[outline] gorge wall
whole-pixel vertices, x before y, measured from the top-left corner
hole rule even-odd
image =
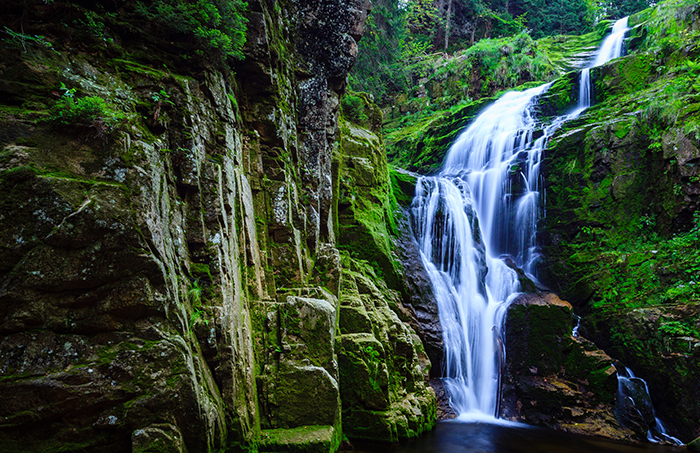
[[[343,438],[394,441],[417,436],[435,424],[435,395],[426,382],[430,363],[415,329],[414,315],[404,304],[412,299],[391,242],[403,223],[394,217],[389,176],[381,138],[370,130],[345,121],[338,110],[348,71],[353,63],[369,5],[366,0],[282,1],[249,1],[247,45],[232,70],[183,51],[182,42],[171,42],[129,13],[130,1],[114,6],[35,2],[2,6],[2,25],[16,32],[2,42],[0,72],[0,294],[0,451],[335,451]]]

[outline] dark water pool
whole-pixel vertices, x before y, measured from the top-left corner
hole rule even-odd
[[[521,425],[510,426],[482,423],[440,422],[434,431],[414,441],[396,445],[378,445],[355,443],[355,453],[565,453],[659,453],[686,452],[684,447],[663,446],[655,444],[631,444],[571,434],[552,430]]]

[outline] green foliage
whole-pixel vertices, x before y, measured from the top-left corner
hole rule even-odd
[[[63,96],[50,108],[48,121],[55,126],[62,126],[88,128],[93,130],[98,136],[105,137],[117,127],[121,123],[124,118],[123,114],[113,109],[103,98],[95,96],[88,96],[79,98],[75,96],[76,88],[68,89],[62,83]]]
[[[197,321],[202,320],[206,326],[209,324],[209,320],[203,318],[205,313],[202,309],[202,304],[203,288],[199,285],[199,281],[200,280],[196,279],[192,282],[187,294],[192,305],[192,312],[190,316],[189,325],[190,329]]]
[[[394,165],[412,170],[432,172],[442,162],[442,155],[460,130],[484,105],[491,97],[506,89],[525,89],[551,79],[558,73],[537,42],[524,31],[515,36],[495,39],[484,39],[467,49],[460,51],[452,57],[436,54],[415,60],[413,64],[406,67],[413,79],[422,80],[423,94],[417,90],[397,96],[394,101],[384,128],[389,157]]]
[[[461,81],[464,86],[462,92],[452,91],[451,96],[461,99],[477,80],[482,84],[476,91],[490,96],[501,87],[512,87],[531,80],[546,80],[544,74],[552,69],[552,65],[531,39],[558,33],[582,33],[591,29],[594,15],[593,4],[586,0],[563,2],[559,0],[470,0],[409,0],[403,1],[377,0],[368,19],[365,34],[360,42],[357,62],[350,75],[350,86],[357,91],[366,91],[373,94],[381,106],[387,105],[390,98],[405,95],[411,97],[421,78],[433,78],[436,68],[423,68],[425,61],[437,61],[445,54],[432,54],[437,50],[454,52],[457,58],[466,47],[472,54],[470,65],[483,68],[483,74],[472,75],[464,72],[455,75],[455,86]],[[513,55],[503,61],[501,56]],[[499,38],[511,41],[504,44]],[[576,52],[583,50],[577,45]],[[472,67],[461,67],[463,71]]]
[[[193,36],[203,48],[224,58],[231,57],[239,59],[243,57],[242,50],[246,40],[246,28],[247,20],[243,15],[248,3],[240,0],[160,0],[148,3],[138,2],[136,8],[137,12],[146,18],[177,33]]]
[[[190,289],[188,291],[188,295],[193,305],[197,307],[197,306],[201,305],[202,289],[199,284],[199,280],[194,280],[191,285]]]
[[[370,92],[379,102],[388,97],[407,88],[408,84],[407,76],[400,62],[407,47],[413,49],[410,53],[422,53],[426,46],[410,40],[407,31],[405,10],[399,8],[397,3],[389,0],[380,0],[375,2],[366,22],[364,35],[359,44],[359,50],[357,60],[349,75],[350,86],[356,91]]]
[[[655,3],[653,0],[617,0],[613,2],[605,1],[599,1],[595,2],[597,17],[606,17],[618,19],[631,15],[648,7]]]
[[[5,26],[3,32],[10,37],[3,40],[15,48],[22,48],[25,53],[27,52],[27,46],[32,45],[49,49],[54,50],[52,43],[47,40],[43,35],[29,35],[22,33],[18,33]]]
[[[669,0],[646,13],[641,13],[637,20],[644,20],[643,30],[651,35],[642,41],[638,49],[646,51],[656,56],[657,60],[666,59],[675,52],[682,48],[684,44],[697,40],[700,34],[700,30],[692,24],[698,12],[699,6],[696,0]],[[667,62],[658,61],[658,68],[661,73],[667,72],[669,68],[660,67]]]
[[[171,105],[175,105],[174,104],[170,99],[170,97],[168,93],[163,89],[162,88],[159,92],[155,93],[152,94],[151,98],[154,102],[159,103],[166,103]]]
[[[362,124],[367,122],[368,118],[364,111],[364,104],[363,99],[353,94],[348,94],[343,97],[341,102],[342,112],[345,118],[357,124]]]
[[[379,359],[381,354],[380,351],[376,350],[370,345],[364,348],[364,351],[367,355],[367,362],[375,362]]]
[[[375,131],[382,125],[383,116],[381,111],[372,100],[372,95],[368,93],[358,92],[348,92],[341,98],[341,111],[344,118],[352,123],[371,130]]]
[[[432,35],[436,28],[444,26],[444,19],[441,14],[436,5],[432,0],[414,0],[406,2],[405,8],[406,18],[406,23],[412,34]]]

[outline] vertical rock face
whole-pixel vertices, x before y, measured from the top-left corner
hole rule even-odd
[[[35,46],[26,53],[8,46],[0,51],[4,63],[0,80],[0,277],[0,451],[201,451],[278,450],[335,451],[345,429],[347,436],[387,440],[416,436],[434,424],[434,395],[424,382],[429,364],[402,303],[400,271],[391,255],[388,175],[380,141],[367,132],[339,127],[338,108],[347,72],[354,60],[369,1],[309,1],[250,1],[248,42],[234,74],[210,68],[183,75],[150,59],[135,61],[125,49],[136,45],[109,29],[124,48],[107,43],[108,57],[99,49],[74,52],[61,40],[61,25],[45,22],[43,30],[63,53]],[[108,134],[96,123],[57,128],[41,120],[60,93],[61,82],[81,96],[102,97],[122,118],[120,127]],[[68,4],[46,6],[53,14],[76,15],[82,10]],[[367,238],[373,239],[365,251],[356,246]],[[367,188],[339,183],[341,177]]]
[[[435,395],[426,382],[431,363],[420,339],[411,325],[415,325],[412,312],[402,304],[402,293],[407,293],[407,288],[401,285],[402,268],[390,252],[393,247],[391,239],[397,228],[392,206],[389,202],[390,187],[385,155],[378,135],[343,121],[341,147],[334,164],[338,169],[339,246],[343,258],[339,293],[340,331],[338,358],[340,369],[340,391],[342,402],[344,432],[351,438],[382,441],[412,438],[432,428],[436,419]]]

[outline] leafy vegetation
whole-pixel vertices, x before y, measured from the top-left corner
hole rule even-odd
[[[574,0],[567,2],[554,0],[377,0],[370,14],[360,47],[357,62],[350,75],[350,85],[353,90],[371,93],[381,108],[400,105],[402,114],[414,110],[448,108],[464,100],[468,102],[532,80],[548,81],[555,75],[573,69],[576,55],[595,48],[610,27],[605,18],[615,19],[644,8],[649,4],[649,0],[624,0],[613,5],[601,0]],[[426,84],[437,80],[447,93],[436,94]],[[449,101],[440,101],[436,107],[431,102],[446,95]]]
[[[346,118],[355,123],[360,124],[367,122],[368,118],[364,111],[363,99],[353,94],[348,94],[343,97],[341,102],[342,112],[345,117]]]
[[[381,126],[383,120],[383,116],[381,111],[373,101],[371,94],[362,92],[348,92],[341,98],[341,112],[343,117],[352,123],[374,131],[378,130]]]
[[[684,390],[696,386],[698,353],[700,349],[700,217],[696,195],[700,187],[700,178],[694,162],[700,143],[697,127],[700,117],[700,91],[696,87],[698,74],[697,40],[700,32],[696,27],[698,4],[692,0],[673,0],[629,18],[633,26],[630,55],[593,71],[597,104],[576,121],[569,124],[549,146],[546,163],[547,215],[544,224],[546,266],[542,269],[548,282],[584,316],[584,331],[611,354],[650,379],[650,387],[665,385],[669,388],[659,407],[679,426],[695,426],[697,418],[691,407],[674,408]]]
[[[12,46],[16,48],[21,48],[26,54],[27,50],[27,47],[33,45],[46,48],[53,49],[53,45],[42,35],[29,35],[16,32],[4,25],[4,30],[1,30],[9,37],[2,40],[7,42]]]
[[[64,93],[61,97],[52,107],[49,112],[49,122],[57,126],[62,126],[86,128],[93,130],[98,137],[104,138],[118,126],[124,118],[123,113],[113,109],[102,97],[94,96],[76,97],[76,88],[68,89],[62,83],[62,88]]]
[[[246,29],[247,19],[242,15],[248,4],[241,0],[162,0],[148,3],[138,2],[135,10],[144,17],[157,23],[177,33],[192,35],[204,49],[225,57],[242,58],[242,48],[246,40]]]
[[[349,76],[350,85],[354,90],[372,93],[377,102],[382,102],[395,94],[407,88],[407,79],[400,62],[404,53],[422,54],[425,50],[425,45],[411,41],[406,29],[406,19],[404,11],[398,7],[398,3],[392,0],[379,0],[374,4],[365,26],[365,33],[358,44],[359,48],[357,60]]]

